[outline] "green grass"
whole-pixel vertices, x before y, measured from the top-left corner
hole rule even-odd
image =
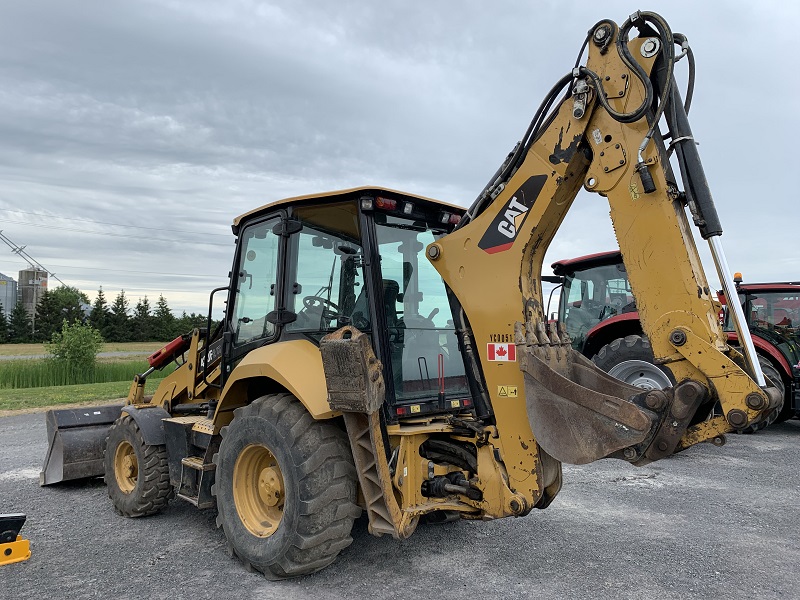
[[[98,362],[93,368],[85,369],[77,369],[63,363],[50,360],[32,359],[0,361],[0,388],[14,388],[12,389],[73,385],[89,383],[100,383],[125,381],[130,382],[135,374],[144,372],[148,367],[147,361],[143,360],[103,362]]]
[[[100,350],[102,352],[136,352],[145,355],[151,354],[164,346],[166,342],[134,342],[120,343],[109,342],[103,344]],[[0,344],[0,356],[27,356],[44,355],[48,352],[43,344]]]
[[[132,380],[102,383],[15,389],[0,389],[0,411],[7,411],[54,407],[66,404],[75,404],[117,399],[126,397],[132,381]],[[148,379],[145,389],[146,394],[153,393],[161,379]]]

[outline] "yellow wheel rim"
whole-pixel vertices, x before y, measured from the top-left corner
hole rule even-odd
[[[138,480],[138,461],[133,447],[128,441],[123,441],[116,447],[114,458],[114,472],[117,484],[119,488],[122,492],[127,494],[132,492],[135,488]]]
[[[233,477],[233,489],[234,501],[240,520],[251,533],[258,537],[270,537],[277,529],[283,516],[285,497],[284,480],[276,459],[270,450],[262,445],[248,445],[239,455],[234,466]]]

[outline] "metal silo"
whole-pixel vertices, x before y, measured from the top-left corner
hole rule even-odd
[[[7,319],[17,302],[17,282],[12,278],[0,273],[0,302],[2,305],[2,311]]]
[[[48,272],[43,270],[32,268],[19,271],[19,278],[18,282],[20,298],[28,314],[34,317],[36,307],[43,293],[47,290],[48,276]]]

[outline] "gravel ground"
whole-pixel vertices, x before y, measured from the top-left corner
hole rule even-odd
[[[123,598],[182,599],[224,598],[295,599],[472,597],[476,598],[667,599],[712,598],[800,598],[800,528],[797,466],[800,462],[800,421],[787,422],[752,436],[731,436],[723,449],[704,444],[656,464],[637,469],[614,460],[581,467],[564,466],[564,488],[549,509],[518,519],[422,526],[408,541],[370,537],[364,519],[355,523],[354,542],[331,567],[313,576],[273,583],[246,571],[226,554],[223,534],[214,527],[214,510],[202,511],[176,500],[160,515],[143,519],[125,519],[114,514],[101,480],[39,488],[38,475],[47,446],[43,413],[0,418],[0,512],[25,512],[29,519],[22,531],[31,542],[33,557],[26,562],[0,567],[0,598]]]

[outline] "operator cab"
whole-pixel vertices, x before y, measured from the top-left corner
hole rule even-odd
[[[226,324],[226,373],[254,347],[302,338],[318,345],[323,336],[349,324],[370,335],[375,353],[384,365],[387,417],[391,420],[434,413],[459,412],[472,405],[448,295],[443,280],[424,255],[426,247],[453,229],[464,210],[425,198],[379,188],[360,188],[326,195],[291,199],[265,206],[238,219],[233,226],[238,238]]]

